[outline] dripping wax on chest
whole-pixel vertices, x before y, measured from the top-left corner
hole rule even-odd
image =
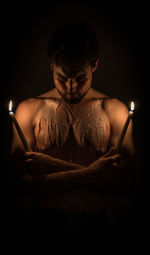
[[[73,134],[76,141],[79,146],[86,146],[86,142],[90,144],[97,150],[101,147],[106,147],[107,140],[108,134],[108,122],[106,117],[104,113],[100,109],[97,105],[92,105],[92,107],[85,106],[80,109],[74,110],[68,108],[61,104],[52,103],[50,107],[43,107],[40,111],[38,115],[38,127],[37,138],[39,143],[42,143],[48,146],[50,146],[55,143],[58,146],[62,146],[66,143],[71,131]]]

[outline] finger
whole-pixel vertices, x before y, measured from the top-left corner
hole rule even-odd
[[[25,160],[24,163],[26,169],[27,169],[34,166],[35,164],[33,160],[31,159],[27,159],[29,160]]]
[[[115,154],[111,156],[111,157],[113,161],[117,161],[121,159],[123,156],[120,154]]]
[[[29,158],[30,159],[26,159],[25,161],[26,165],[28,163],[33,163],[33,160]]]
[[[103,156],[108,157],[114,153],[114,146],[112,146],[108,152]]]
[[[31,158],[31,153],[27,152],[25,152],[24,157],[25,160],[29,158]]]
[[[33,152],[26,152],[25,151],[24,156],[28,156],[32,155]]]
[[[113,164],[114,162],[118,162],[121,160],[122,156],[122,155],[119,154],[115,154],[109,157],[104,159],[103,162],[104,165]]]
[[[115,162],[117,161],[113,162],[112,164],[114,167],[115,165],[115,167],[120,165],[120,161]]]
[[[25,158],[36,158],[37,157],[37,153],[33,152],[25,152],[24,157]]]

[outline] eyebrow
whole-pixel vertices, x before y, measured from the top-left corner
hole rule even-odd
[[[88,75],[85,73],[83,73],[78,75],[74,78],[79,78],[86,77]]]
[[[87,74],[85,73],[79,73],[78,75],[73,78],[79,78],[87,76]],[[57,75],[64,78],[68,79],[69,78],[64,75],[64,74],[57,72],[56,71],[56,75]]]
[[[58,72],[56,72],[56,76],[57,74],[58,76],[63,77],[67,79],[67,77],[65,75]]]

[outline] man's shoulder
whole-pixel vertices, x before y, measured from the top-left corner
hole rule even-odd
[[[27,111],[31,111],[29,110],[34,108],[33,107],[39,102],[34,98],[29,98],[27,99],[26,99],[20,102],[17,107],[16,110],[16,112],[25,111],[26,110]]]
[[[33,119],[35,117],[37,110],[40,106],[40,104],[42,104],[41,100],[33,97],[34,98],[29,98],[24,100],[19,103],[16,109],[15,114],[18,119],[22,119],[22,118],[26,119],[30,120],[28,119]]]
[[[125,121],[125,120],[127,117],[129,110],[127,106],[126,107],[125,103],[120,100],[116,98],[107,98],[104,103],[104,105],[105,111],[108,117],[111,122],[111,123],[115,123],[119,121],[120,123]]]
[[[114,112],[118,111],[123,111],[121,110],[126,111],[127,111],[127,107],[124,102],[117,98],[111,97],[107,97],[107,99],[106,97],[104,101],[105,107],[106,109],[112,111],[116,111]]]
[[[104,107],[107,109],[111,109],[109,110],[113,109],[114,110],[118,108],[125,108],[123,109],[127,108],[126,106],[120,99],[112,97],[109,95],[107,95],[98,91],[94,89],[92,89],[90,97],[93,98],[103,100]]]
[[[51,98],[54,96],[53,90],[51,90],[47,92],[33,97],[29,98],[26,99],[21,101],[18,105],[16,110],[17,112],[20,111],[30,111],[32,108],[32,113],[33,111],[33,110],[39,106],[39,105],[44,103],[44,100],[42,99]]]

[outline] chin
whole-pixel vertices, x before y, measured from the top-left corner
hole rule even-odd
[[[82,100],[82,98],[74,98],[68,99],[69,98],[65,99],[66,102],[70,104],[77,104],[81,102]]]
[[[72,96],[68,97],[64,94],[60,93],[62,92],[58,90],[58,92],[65,102],[69,104],[76,104],[80,103],[87,93],[88,92],[87,90],[84,94],[72,97],[70,97]]]
[[[81,97],[81,95],[77,97],[67,97],[65,96],[63,97],[64,101],[68,103],[69,104],[76,104],[80,103],[85,95],[82,95]]]

